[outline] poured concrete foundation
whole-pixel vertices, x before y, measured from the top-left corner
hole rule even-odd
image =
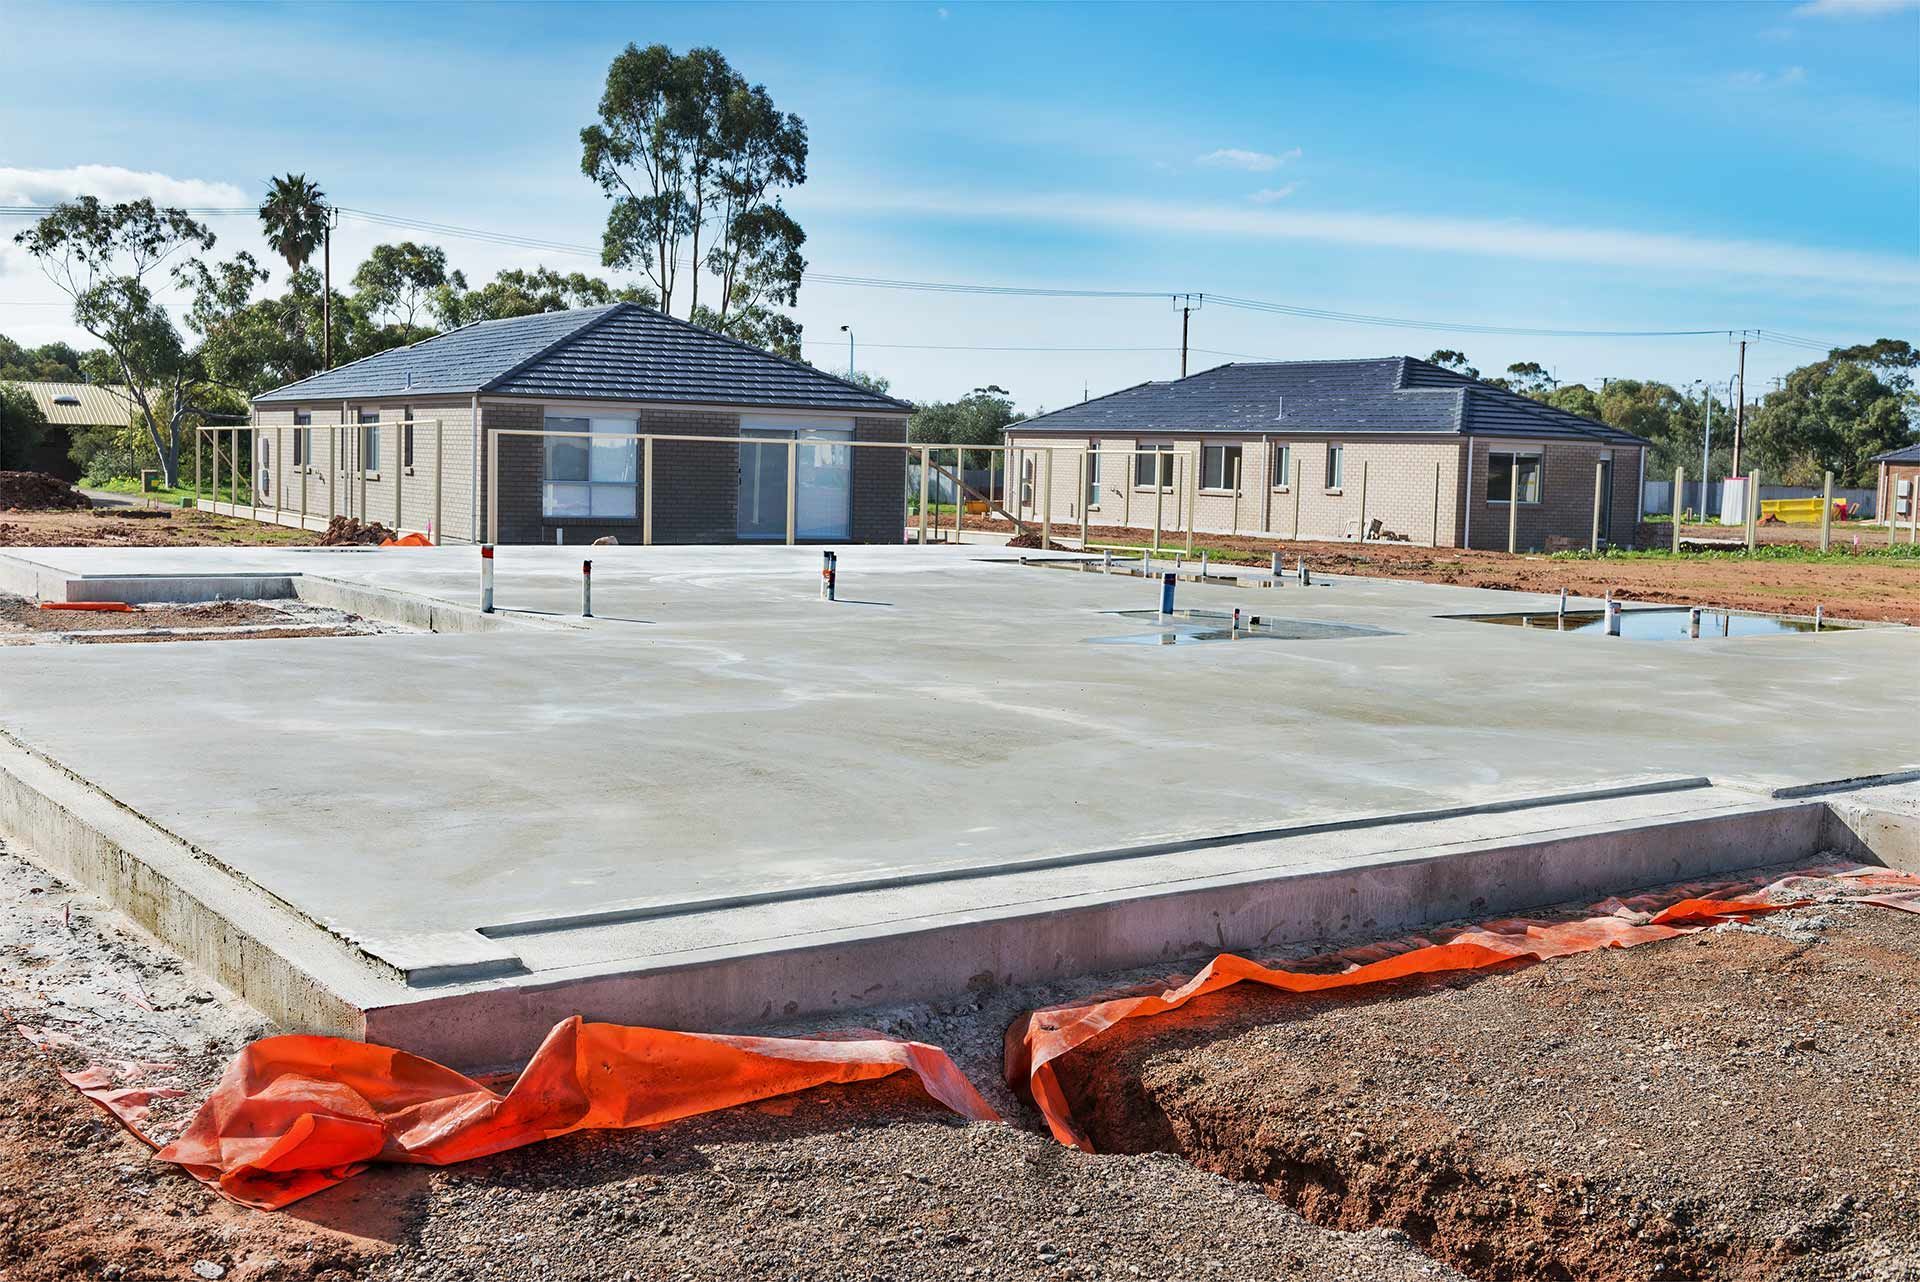
[[[0,557],[0,588],[62,599],[180,600],[273,590],[437,630],[411,635],[0,653],[0,825],[50,865],[113,897],[183,951],[285,1022],[393,1041],[468,1064],[512,1060],[563,1014],[712,1028],[1237,947],[1340,937],[1794,857],[1857,839],[1822,789],[1920,770],[1914,686],[1920,634],[1894,628],[1655,645],[1487,626],[1444,615],[1541,610],[1543,597],[1351,578],[1279,586],[1182,583],[1179,607],[1359,628],[1175,647],[1089,644],[1139,632],[1159,589],[1147,580],[1019,565],[1014,554],[978,548],[841,550],[838,602],[820,601],[817,549],[593,547],[595,619],[578,618],[581,549],[502,548],[494,616],[479,615],[476,550],[11,550]]]

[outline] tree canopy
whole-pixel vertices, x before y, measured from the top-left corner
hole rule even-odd
[[[462,273],[456,272],[434,292],[432,311],[441,324],[449,328],[482,320],[500,319],[626,301],[657,307],[658,299],[650,289],[641,285],[617,287],[603,279],[578,272],[564,274],[542,266],[531,270],[505,269],[491,282],[471,291]]]
[[[765,86],[749,85],[716,48],[694,48],[681,56],[657,43],[644,49],[630,44],[610,65],[596,121],[581,130],[582,170],[612,199],[601,252],[605,266],[641,270],[656,292],[663,311],[674,312],[684,267],[688,275],[686,319],[785,355],[798,357],[799,324],[775,309],[795,305],[804,267],[804,231],[780,204],[780,192],[805,182],[808,143],[804,121],[778,110]],[[703,272],[719,281],[718,297],[703,305],[699,294]]]
[[[910,443],[978,445],[985,446],[1003,444],[1006,427],[1026,419],[1026,414],[1015,411],[1010,392],[996,384],[976,388],[963,397],[951,402],[933,402],[918,406],[909,420],[908,439]],[[983,456],[968,455],[968,465],[979,466]]]

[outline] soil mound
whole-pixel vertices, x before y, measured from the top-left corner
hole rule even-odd
[[[398,535],[395,531],[377,522],[364,522],[356,518],[336,515],[330,521],[324,535],[319,542],[323,546],[368,545],[377,546],[385,542],[397,539]]]
[[[44,473],[0,470],[0,511],[53,511],[90,509],[93,505],[89,499],[59,478]]]

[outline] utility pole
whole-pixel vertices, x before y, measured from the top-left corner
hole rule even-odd
[[[1739,340],[1738,395],[1735,407],[1735,426],[1732,452],[1731,475],[1737,476],[1741,475],[1741,453],[1743,438],[1744,410],[1744,368],[1747,340],[1743,338]]]
[[[331,290],[330,251],[331,232],[337,217],[336,209],[326,205],[323,221],[323,291],[322,300],[323,322],[323,370],[331,369],[332,363]]]
[[[1192,311],[1198,309],[1203,303],[1205,294],[1185,294],[1175,296],[1182,313],[1181,378],[1188,377],[1188,352],[1190,317]]]
[[[849,343],[849,361],[847,377],[849,381],[853,380],[855,375],[855,364],[854,333],[849,325],[840,325],[840,330],[848,335]]]

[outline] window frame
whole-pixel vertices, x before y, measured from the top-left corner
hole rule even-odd
[[[1136,442],[1133,475],[1133,490],[1151,492],[1157,489],[1151,478],[1144,482],[1141,479],[1142,464],[1151,471],[1156,465],[1145,461],[1158,455],[1157,473],[1160,483],[1157,488],[1164,493],[1173,493],[1173,472],[1172,457],[1178,452],[1176,444],[1169,442]]]
[[[1086,491],[1082,497],[1084,505],[1089,511],[1100,507],[1100,444],[1098,440],[1090,440],[1086,454],[1087,460]]]
[[[622,424],[625,431],[607,431],[612,438],[639,436],[637,414],[605,413],[588,410],[569,413],[546,413],[542,419],[542,430],[572,432],[576,428],[552,426],[557,422],[587,423],[586,458],[586,476],[580,479],[553,477],[551,446],[555,438],[542,438],[540,485],[541,520],[547,524],[633,525],[640,521],[639,494],[642,478],[639,440],[630,438],[623,442],[631,453],[628,458],[632,479],[594,480],[593,476],[595,421]],[[633,497],[632,515],[606,515],[593,512],[594,490],[615,490],[625,488]],[[550,510],[550,490],[555,485],[585,488],[588,511],[580,513],[556,513]]]
[[[1208,443],[1203,441],[1201,445],[1200,472],[1200,490],[1206,493],[1231,494],[1239,491],[1235,481],[1244,482],[1244,442],[1222,442]],[[1219,485],[1209,484],[1209,456],[1218,451],[1220,459]],[[1230,464],[1236,461],[1240,464],[1239,475],[1235,476]]]
[[[1504,507],[1513,503],[1513,496],[1495,498],[1491,492],[1496,477],[1505,478],[1511,485],[1513,466],[1511,460],[1517,457],[1520,461],[1520,483],[1522,496],[1527,493],[1531,479],[1532,498],[1522,497],[1518,500],[1520,507],[1538,507],[1544,504],[1544,449],[1540,447],[1517,447],[1487,451],[1486,481],[1483,490],[1483,503],[1491,507]],[[1503,465],[1495,465],[1495,458],[1510,460]]]
[[[415,464],[415,440],[414,411],[412,406],[404,406],[402,412],[400,439],[400,465],[407,474],[412,475]]]
[[[381,442],[381,410],[377,407],[370,409],[364,406],[355,406],[356,445],[358,453],[354,463],[362,476],[371,479],[378,479],[380,474]]]
[[[1327,442],[1324,459],[1325,490],[1329,493],[1341,493],[1344,488],[1344,443],[1336,442]]]
[[[312,415],[310,410],[294,409],[292,418],[293,436],[293,453],[290,463],[296,468],[310,467],[312,456]]]
[[[1292,459],[1290,442],[1272,442],[1270,448],[1269,462],[1270,470],[1270,488],[1277,491],[1286,492],[1292,489]]]

